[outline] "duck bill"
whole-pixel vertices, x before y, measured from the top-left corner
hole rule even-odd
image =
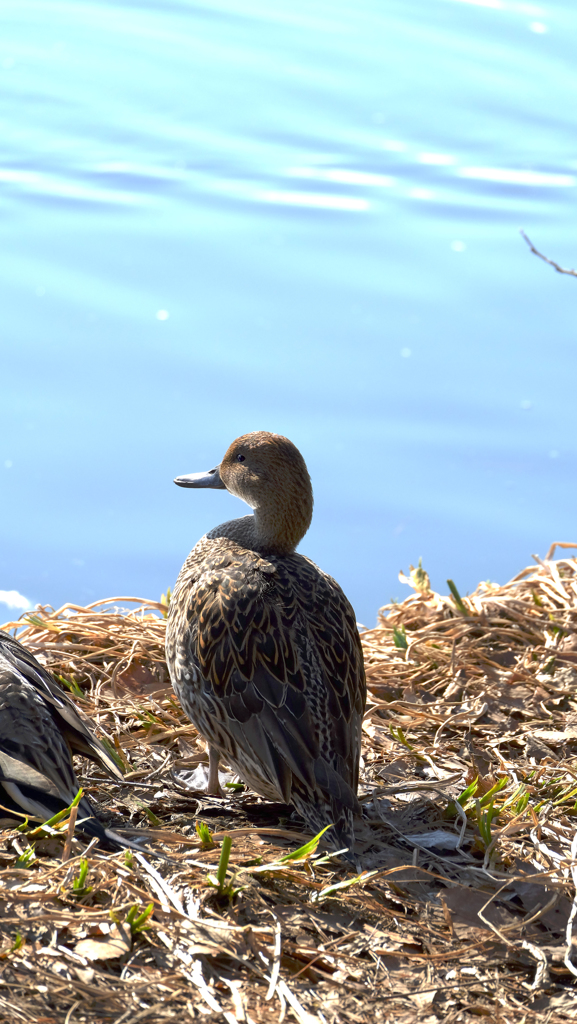
[[[219,466],[207,472],[196,473],[179,476],[174,479],[174,483],[181,487],[194,488],[226,489],[225,485],[220,478]]]

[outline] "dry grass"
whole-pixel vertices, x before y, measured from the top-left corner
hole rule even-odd
[[[412,597],[382,610],[379,627],[362,634],[371,696],[364,727],[363,801],[367,817],[358,835],[365,871],[358,879],[321,850],[294,860],[281,859],[306,839],[289,811],[233,789],[224,800],[208,799],[197,787],[205,757],[204,747],[172,696],[163,659],[163,605],[123,598],[85,608],[39,609],[16,624],[19,638],[74,689],[79,703],[124,762],[126,785],[115,785],[92,766],[77,762],[83,785],[107,822],[118,828],[128,824],[169,860],[155,860],[151,854],[108,854],[76,838],[65,848],[66,833],[38,837],[29,832],[4,832],[1,844],[0,1020],[64,1024],[188,1020],[339,1022],[440,1022],[489,1020],[511,1024],[539,1021],[549,1024],[575,1019],[577,880],[577,559],[553,559],[554,550],[503,587],[487,583],[462,600],[433,594],[422,571],[411,572]],[[233,837],[228,872],[221,885],[213,883],[225,836]],[[212,842],[198,838],[198,820],[210,826]]]

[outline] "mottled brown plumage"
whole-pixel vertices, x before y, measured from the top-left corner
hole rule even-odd
[[[22,822],[22,814],[44,822],[70,805],[80,787],[72,762],[72,753],[89,757],[117,779],[122,780],[123,776],[102,744],[92,732],[87,720],[46,670],[26,648],[7,633],[0,631],[0,806],[0,825],[13,821]],[[83,795],[78,806],[78,827],[110,845],[119,846],[135,846],[131,842],[106,829],[98,819],[88,799]],[[11,818],[11,810],[21,816]]]
[[[304,460],[292,442],[279,435],[256,431],[234,441],[217,470],[176,479],[182,486],[226,488],[252,506],[254,514],[218,526],[201,539],[185,561],[171,598],[167,632],[167,659],[174,689],[188,715],[213,751],[211,783],[215,784],[215,751],[263,798],[294,804],[314,831],[334,823],[327,836],[339,848],[354,846],[353,816],[360,812],[357,793],[362,717],[366,694],[362,652],[353,609],[335,581],[294,549],[308,528],[312,515],[312,489]]]

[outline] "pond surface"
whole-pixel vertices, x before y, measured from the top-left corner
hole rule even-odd
[[[575,414],[577,280],[557,273],[531,253],[518,232],[522,227],[540,250],[566,267],[577,266],[576,208],[577,8],[572,0],[535,5],[504,0],[277,0],[191,2],[7,0],[0,43],[2,157],[0,162],[1,268],[0,480],[2,495],[1,589],[13,608],[0,604],[0,620],[30,603],[86,603],[112,594],[156,597],[172,583],[189,548],[208,528],[245,510],[227,493],[182,491],[171,483],[175,475],[213,467],[235,435],[259,428],[285,433],[302,449],[315,487],[315,519],[300,548],[340,581],[363,623],[373,624],[379,605],[409,593],[396,576],[421,556],[435,588],[447,593],[447,576],[465,593],[484,578],[504,582],[556,540],[577,541],[577,437]]]

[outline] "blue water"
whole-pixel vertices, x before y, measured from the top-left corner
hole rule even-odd
[[[577,9],[573,1],[529,4],[503,0],[267,0],[171,1],[6,0],[0,44],[1,369],[0,374],[1,590],[16,591],[25,603],[82,603],[122,593],[156,597],[173,582],[189,547],[211,526],[244,510],[228,493],[182,491],[171,483],[174,475],[213,467],[235,435],[258,428],[286,434],[304,451],[315,487],[315,518],[301,549],[340,581],[364,623],[372,624],[380,604],[409,594],[396,575],[421,556],[435,587],[444,592],[449,575],[464,593],[486,578],[503,582],[556,540],[577,540],[577,437],[575,418],[577,280],[557,273],[530,253],[519,233],[521,226],[541,250],[568,268],[577,265],[576,207]]]

